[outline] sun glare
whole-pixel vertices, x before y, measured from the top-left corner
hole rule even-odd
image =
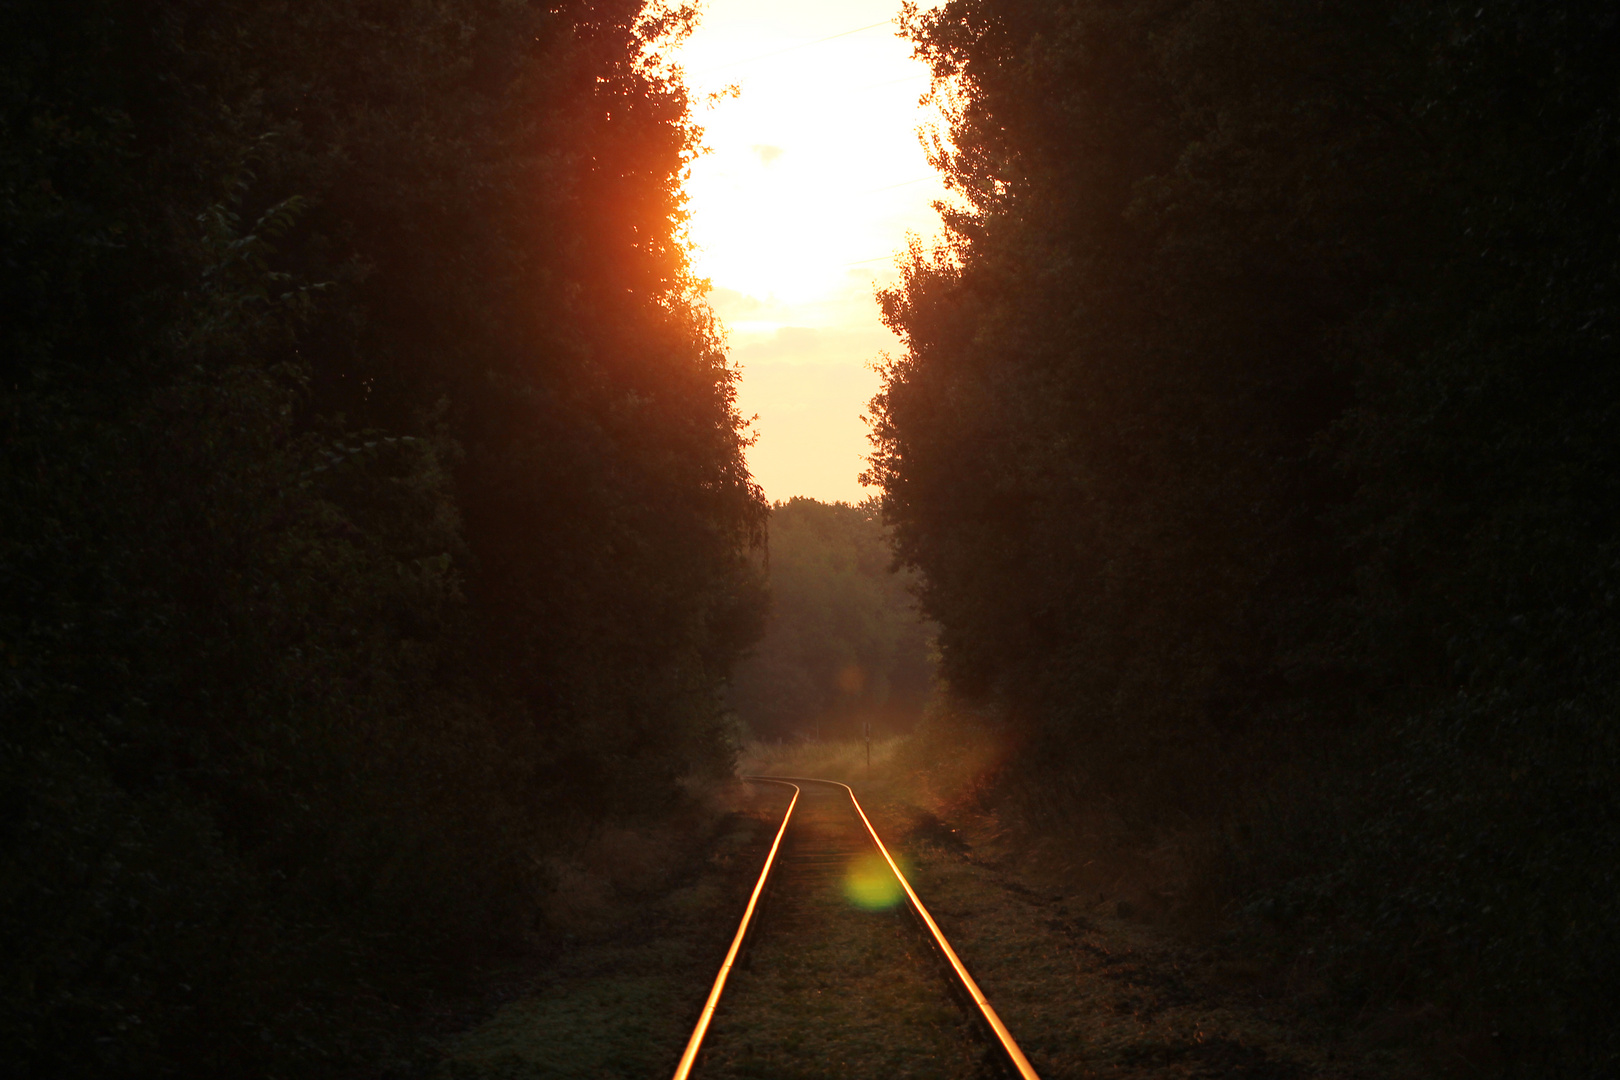
[[[694,164],[689,187],[694,269],[713,283],[712,303],[729,331],[733,358],[741,367],[740,407],[758,418],[750,465],[769,496],[856,500],[864,494],[856,479],[867,447],[861,415],[878,382],[867,365],[897,342],[879,322],[873,287],[894,280],[894,253],[903,248],[908,231],[930,236],[938,226],[931,204],[944,193],[916,137],[924,115],[917,102],[928,86],[927,71],[896,34],[894,2],[766,3],[717,0],[705,6],[700,27],[679,55],[696,96],[717,95],[698,110],[709,152]]]

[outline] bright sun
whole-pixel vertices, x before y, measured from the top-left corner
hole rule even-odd
[[[741,90],[738,100],[720,102],[705,116],[706,141],[713,151],[695,164],[690,189],[699,270],[719,284],[797,304],[832,297],[843,288],[850,264],[888,255],[907,224],[916,224],[917,194],[926,208],[932,176],[915,137],[917,96],[927,83],[923,72],[888,26],[880,26],[743,66],[735,75]]]
[[[856,480],[867,445],[860,415],[877,384],[869,362],[897,344],[879,322],[872,286],[894,279],[893,254],[904,246],[907,231],[930,235],[938,226],[930,204],[944,193],[919,144],[916,129],[927,119],[917,104],[928,83],[926,70],[895,32],[896,0],[800,3],[717,0],[705,6],[700,26],[678,57],[698,98],[737,85],[739,96],[714,100],[698,111],[709,152],[695,163],[689,187],[695,271],[714,283],[713,304],[729,330],[733,357],[744,369],[739,398],[745,414],[757,414],[758,443],[750,454],[750,466],[772,499],[798,495],[853,501],[863,494]]]

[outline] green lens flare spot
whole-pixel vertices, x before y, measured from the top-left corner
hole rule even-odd
[[[900,884],[893,871],[881,857],[874,853],[857,857],[847,867],[844,882],[844,892],[847,899],[856,906],[866,910],[885,910],[899,903],[903,894]]]

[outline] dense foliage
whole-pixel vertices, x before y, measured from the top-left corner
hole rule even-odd
[[[768,569],[771,609],[762,640],[736,671],[732,696],[740,719],[754,737],[773,740],[878,737],[908,732],[921,712],[931,689],[930,627],[918,617],[912,595],[913,575],[894,572],[893,555],[873,501],[854,506],[799,497],[774,504],[769,518]]]
[[[1188,830],[1235,837],[1220,864],[1237,904],[1308,929],[1364,992],[1400,993],[1476,1014],[1506,1063],[1541,1075],[1606,1073],[1620,1048],[1602,1002],[1620,994],[1620,915],[1611,886],[1620,853],[1616,486],[1620,473],[1620,261],[1617,194],[1620,25],[1612,3],[1509,0],[1404,3],[1268,0],[955,0],[905,18],[949,119],[935,161],[958,196],[941,250],[913,249],[902,284],[882,297],[888,322],[907,342],[878,399],[874,469],[903,560],[922,570],[948,681],[961,697],[991,702],[1017,752],[1008,779],[1054,814],[1102,819],[1127,844]]]
[[[747,474],[730,370],[681,248],[682,178],[696,144],[685,91],[654,52],[692,18],[638,1],[99,0],[67,5],[20,0],[0,6],[0,310],[4,310],[0,521],[0,1070],[11,1076],[292,1074],[381,1066],[402,1004],[484,949],[545,945],[535,900],[547,886],[543,860],[601,817],[667,807],[685,775],[730,769],[724,675],[763,617],[762,589],[748,554],[762,539],[765,507]]]

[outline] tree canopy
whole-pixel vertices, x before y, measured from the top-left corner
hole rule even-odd
[[[521,0],[23,3],[0,9],[0,279],[5,464],[0,476],[0,952],[0,1065],[8,1075],[306,1075],[373,1067],[384,1055],[399,1001],[435,985],[434,966],[499,949],[546,948],[550,933],[535,917],[545,858],[604,817],[656,810],[682,798],[681,777],[728,772],[733,750],[723,682],[763,616],[763,590],[749,552],[762,541],[766,508],[745,467],[734,372],[685,259],[681,184],[698,138],[684,85],[658,58],[694,13],[632,0],[539,4]]]
[[[1337,956],[1358,953],[1392,985],[1447,983],[1477,1008],[1536,1003],[1506,1037],[1518,1059],[1588,1069],[1613,1052],[1612,1025],[1580,1003],[1611,997],[1620,947],[1608,881],[1618,846],[1613,702],[1620,680],[1614,612],[1617,382],[1616,17],[1603,3],[1295,3],[1270,0],[952,0],[904,16],[947,118],[933,154],[954,194],[940,248],[912,247],[902,283],[882,296],[886,320],[906,341],[876,400],[873,470],[902,560],[922,572],[924,610],[939,623],[943,670],[956,695],[993,703],[1017,754],[1010,775],[1072,814],[1103,807],[1127,836],[1243,825],[1239,898],[1335,925]]]

